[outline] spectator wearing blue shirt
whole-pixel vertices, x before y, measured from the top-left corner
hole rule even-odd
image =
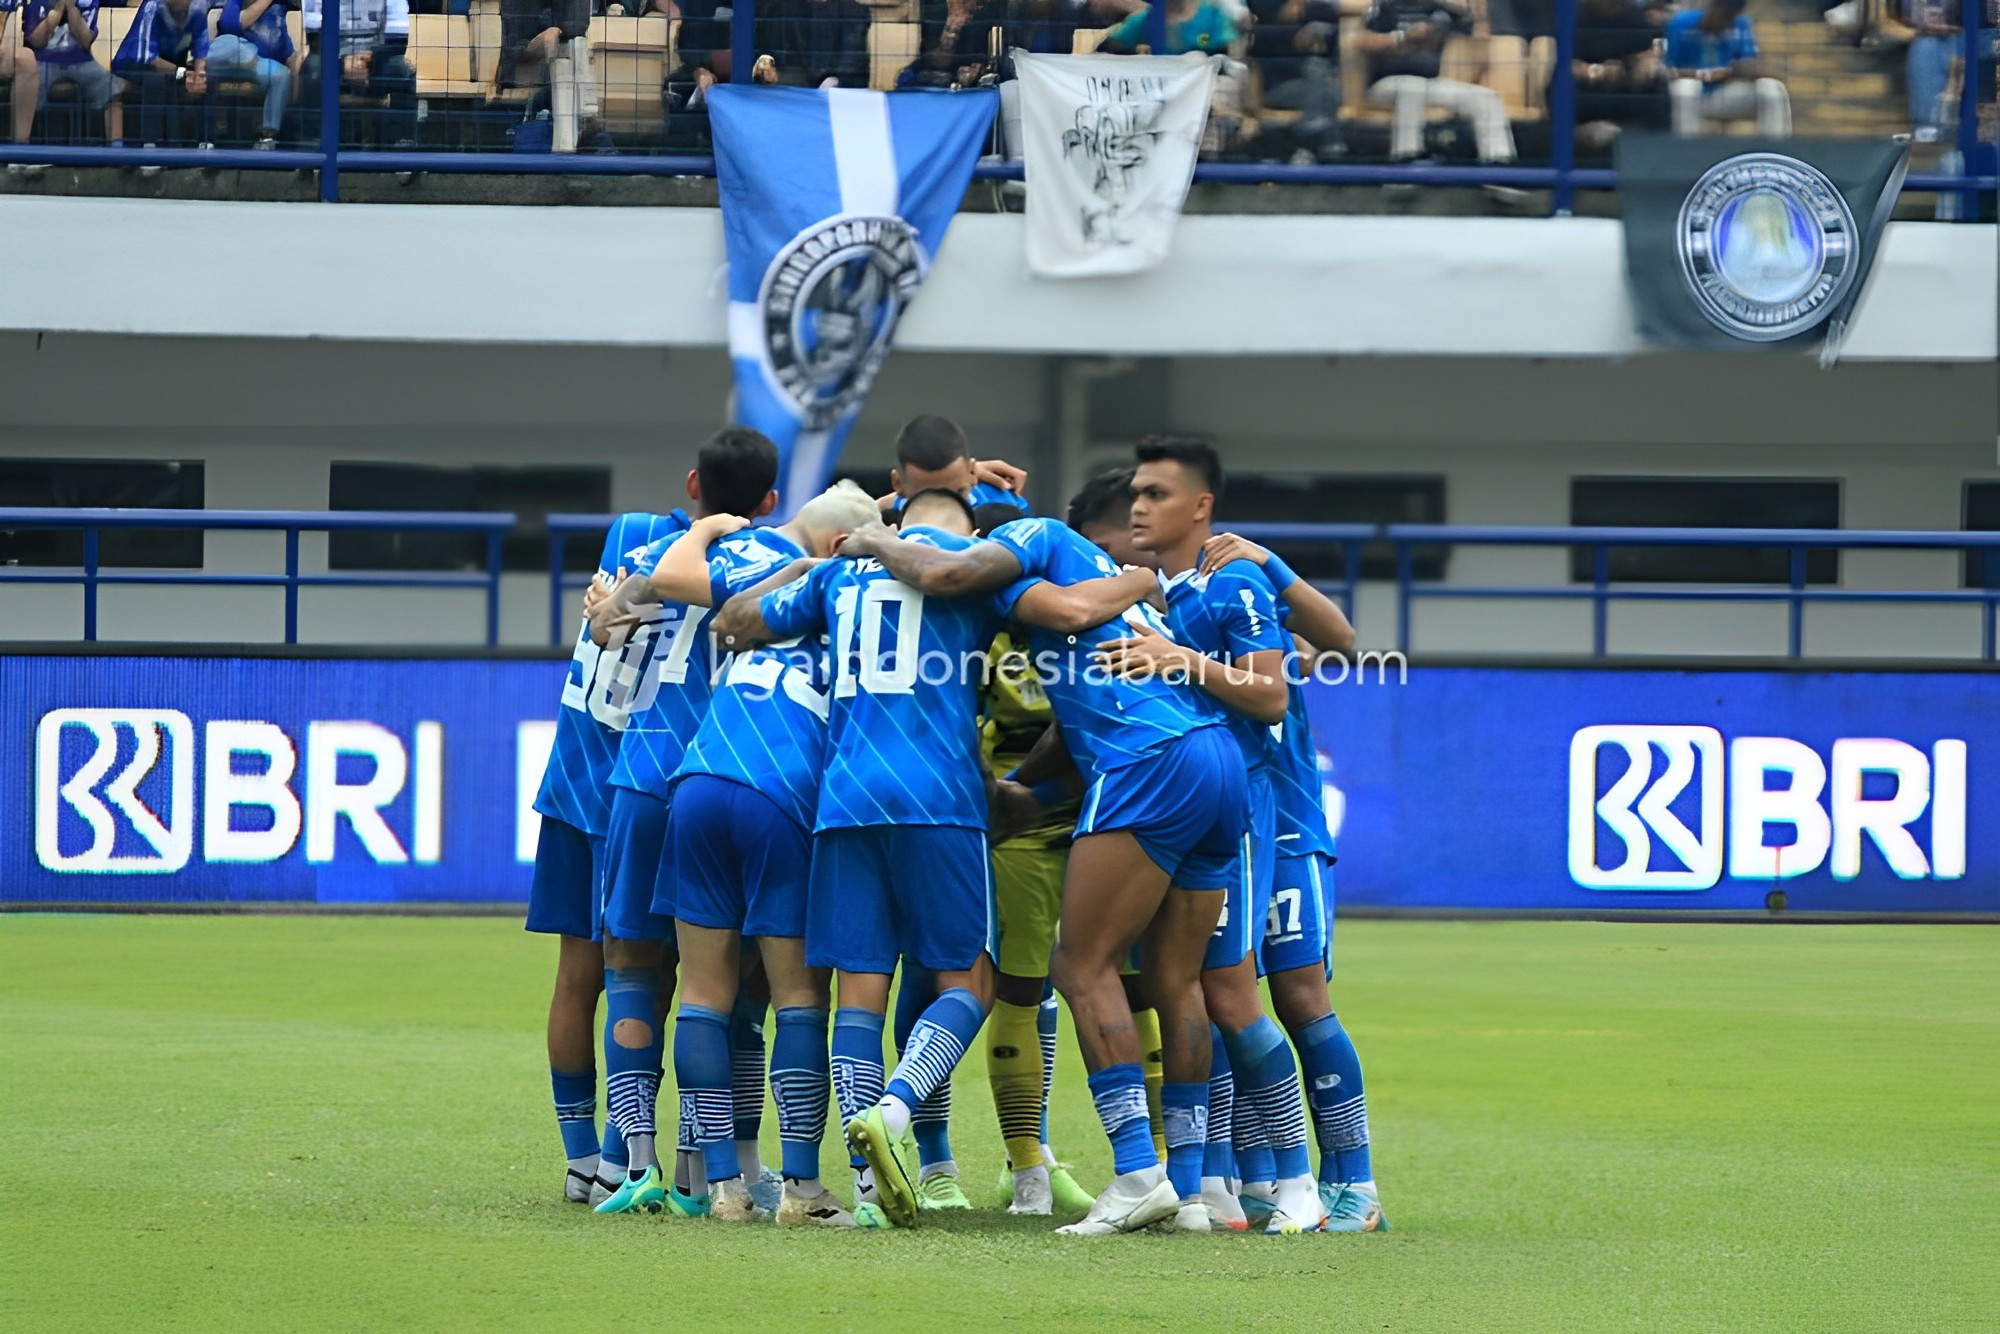
[[[1221,54],[1238,41],[1240,34],[1230,15],[1208,0],[1167,0],[1165,49],[1156,51],[1150,47],[1148,21],[1150,5],[1129,15],[1106,35],[1100,50],[1110,53],[1147,53],[1159,55],[1178,55],[1193,51]]]
[[[274,150],[281,133],[287,105],[295,95],[304,59],[288,29],[286,0],[224,0],[217,34],[210,46],[208,62],[211,80],[250,82],[263,93],[261,130],[256,149]]]
[[[6,43],[6,27],[19,8],[20,0],[0,0],[0,80],[10,81],[12,114],[11,137],[13,143],[26,143],[31,136],[39,98],[40,77],[36,56],[23,45]]]
[[[1938,143],[1953,117],[1948,95],[1953,67],[1961,48],[1957,0],[1903,0],[1902,19],[1915,32],[1907,49],[1907,88],[1915,142]]]
[[[167,139],[184,140],[182,112],[191,106],[204,105],[207,91],[207,60],[210,46],[207,0],[144,0],[112,60],[112,72],[125,81],[128,94],[136,88],[139,101],[139,137],[150,148]],[[164,133],[171,112],[174,135]]]
[[[98,36],[98,0],[27,0],[23,29],[24,46],[38,62],[40,81],[38,106],[46,106],[49,90],[63,83],[70,84],[80,105],[104,113],[105,136],[112,146],[122,146],[123,114],[120,83],[107,67],[94,61],[91,53]]]
[[[416,147],[416,75],[407,53],[410,25],[408,0],[324,0],[336,6],[338,37],[334,44],[342,90],[374,99],[387,98],[386,113],[370,113],[381,116],[382,138],[397,150]],[[303,91],[310,136],[318,135],[319,82],[326,46],[321,27],[322,0],[303,0],[302,9],[309,53],[305,62]]]
[[[1679,12],[1668,20],[1665,37],[1665,63],[1668,69],[1671,118],[1674,133],[1685,136],[1701,135],[1707,122],[1755,118],[1760,135],[1786,138],[1792,130],[1788,91],[1779,80],[1758,76],[1755,65],[1759,54],[1751,21],[1744,12],[1745,0],[1707,0],[1702,9]]]

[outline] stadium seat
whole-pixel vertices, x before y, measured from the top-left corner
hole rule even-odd
[[[666,73],[675,66],[679,20],[670,21],[662,15],[650,14],[644,17],[599,17],[592,20],[588,31],[602,116],[611,130],[623,132],[658,130],[663,116],[661,89]]]
[[[1112,31],[1110,27],[1096,29],[1076,29],[1073,35],[1072,54],[1090,54],[1095,52]]]
[[[870,64],[870,88],[885,91],[894,89],[899,74],[919,55],[921,39],[921,26],[913,22],[872,22],[868,34]]]
[[[412,15],[409,54],[416,71],[418,96],[429,98],[468,98],[477,96],[483,91],[473,76],[473,43],[470,19],[466,15]]]

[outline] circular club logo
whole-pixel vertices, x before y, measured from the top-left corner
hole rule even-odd
[[[1853,213],[1836,186],[1816,168],[1780,154],[1752,153],[1730,158],[1710,168],[1697,182],[1680,208],[1676,239],[1683,273],[1697,306],[1711,323],[1740,339],[1767,343],[1808,331],[1834,309],[1858,273],[1858,241]]]
[[[885,359],[897,319],[922,279],[923,262],[914,229],[896,217],[852,216],[824,221],[800,233],[778,253],[767,270],[759,299],[767,365],[780,391],[800,409],[804,431],[826,431],[861,403]]]

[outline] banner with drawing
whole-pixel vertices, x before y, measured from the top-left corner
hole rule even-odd
[[[1044,277],[1104,276],[1142,272],[1164,262],[1189,187],[1215,80],[1215,58],[1196,52],[1174,57],[1039,55],[1013,52],[1021,93],[1027,201],[1026,206],[1027,256],[1031,272]]]

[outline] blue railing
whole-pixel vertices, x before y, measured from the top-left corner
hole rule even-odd
[[[192,586],[283,587],[285,595],[285,644],[297,644],[299,591],[309,587],[435,588],[485,591],[485,643],[498,645],[502,539],[517,526],[515,514],[372,511],[268,511],[92,508],[60,509],[0,507],[0,531],[24,529],[82,531],[84,563],[79,567],[0,566],[0,584],[80,585],[83,596],[83,639],[94,643],[98,637],[98,592],[104,586]],[[283,574],[239,573],[203,570],[104,569],[100,557],[101,535],[106,530],[270,531],[284,533],[284,570]],[[484,534],[484,569],[479,572],[410,572],[364,571],[302,573],[298,540],[302,532],[387,531]]]
[[[45,146],[0,143],[0,163],[42,163],[64,166],[136,166],[317,171],[319,198],[338,201],[342,173],[483,173],[519,175],[714,176],[713,157],[688,155],[544,154],[497,152],[351,150],[341,148],[341,80],[324,77],[320,83],[321,141],[311,148],[260,152],[252,151]],[[1195,170],[1196,181],[1224,183],[1285,183],[1348,185],[1403,184],[1458,187],[1499,186],[1551,190],[1554,212],[1567,215],[1579,190],[1615,190],[1615,171],[1576,167],[1576,88],[1572,63],[1577,25],[1577,0],[1553,0],[1556,54],[1548,90],[1550,149],[1548,166],[1354,164],[1201,163]],[[1979,169],[1978,104],[1982,68],[1994,60],[1995,30],[1982,27],[1981,0],[1959,0],[1963,66],[1962,94],[1951,136],[1960,155],[1960,171],[1910,174],[1903,186],[1907,192],[1956,192],[1962,218],[1977,218],[1980,193],[1994,191],[2000,175]],[[747,82],[755,62],[753,2],[737,0],[731,17],[732,82]],[[1154,4],[1148,14],[1149,40],[1155,49],[1165,49],[1165,4]],[[1018,161],[983,164],[974,174],[981,179],[1021,179]]]
[[[1871,549],[2000,551],[2000,533],[1797,529],[1483,526],[1436,524],[1388,524],[1381,531],[1395,550],[1400,649],[1408,650],[1412,639],[1414,605],[1417,599],[1588,599],[1593,609],[1593,656],[1607,656],[1608,611],[1613,601],[1754,602],[1788,604],[1788,657],[1802,657],[1805,604],[1821,602],[1978,605],[1982,613],[1982,657],[1996,659],[1996,607],[2000,607],[2000,587],[1993,584],[1997,561],[1985,561],[1987,588],[1936,590],[1879,590],[1809,587],[1806,554],[1814,550]],[[1439,544],[1589,548],[1593,575],[1588,586],[1458,584],[1414,578],[1414,547]],[[1715,547],[1778,549],[1788,553],[1788,582],[1782,586],[1621,584],[1610,581],[1610,550],[1619,547]]]
[[[1996,620],[2000,604],[2000,532],[1891,531],[1798,529],[1515,526],[1254,522],[1222,526],[1259,543],[1308,542],[1339,545],[1342,576],[1322,586],[1353,615],[1365,546],[1386,541],[1394,553],[1399,648],[1407,652],[1413,640],[1415,603],[1421,599],[1589,600],[1593,613],[1592,656],[1607,657],[1609,609],[1614,602],[1785,603],[1788,607],[1788,657],[1803,657],[1805,608],[1808,603],[1885,603],[1978,606],[1982,617],[1982,657],[1996,661]],[[1984,563],[1986,588],[1885,590],[1815,587],[1808,584],[1807,553],[1813,550],[1936,550],[1995,553]],[[1438,545],[1582,547],[1590,551],[1592,576],[1589,584],[1469,584],[1416,578],[1414,549]],[[1610,577],[1610,551],[1622,547],[1692,547],[1782,550],[1788,554],[1788,581],[1783,585],[1614,583]],[[592,576],[563,570],[567,538],[584,534],[600,540],[613,515],[550,515],[549,641],[565,643],[571,630],[569,594],[584,587]]]

